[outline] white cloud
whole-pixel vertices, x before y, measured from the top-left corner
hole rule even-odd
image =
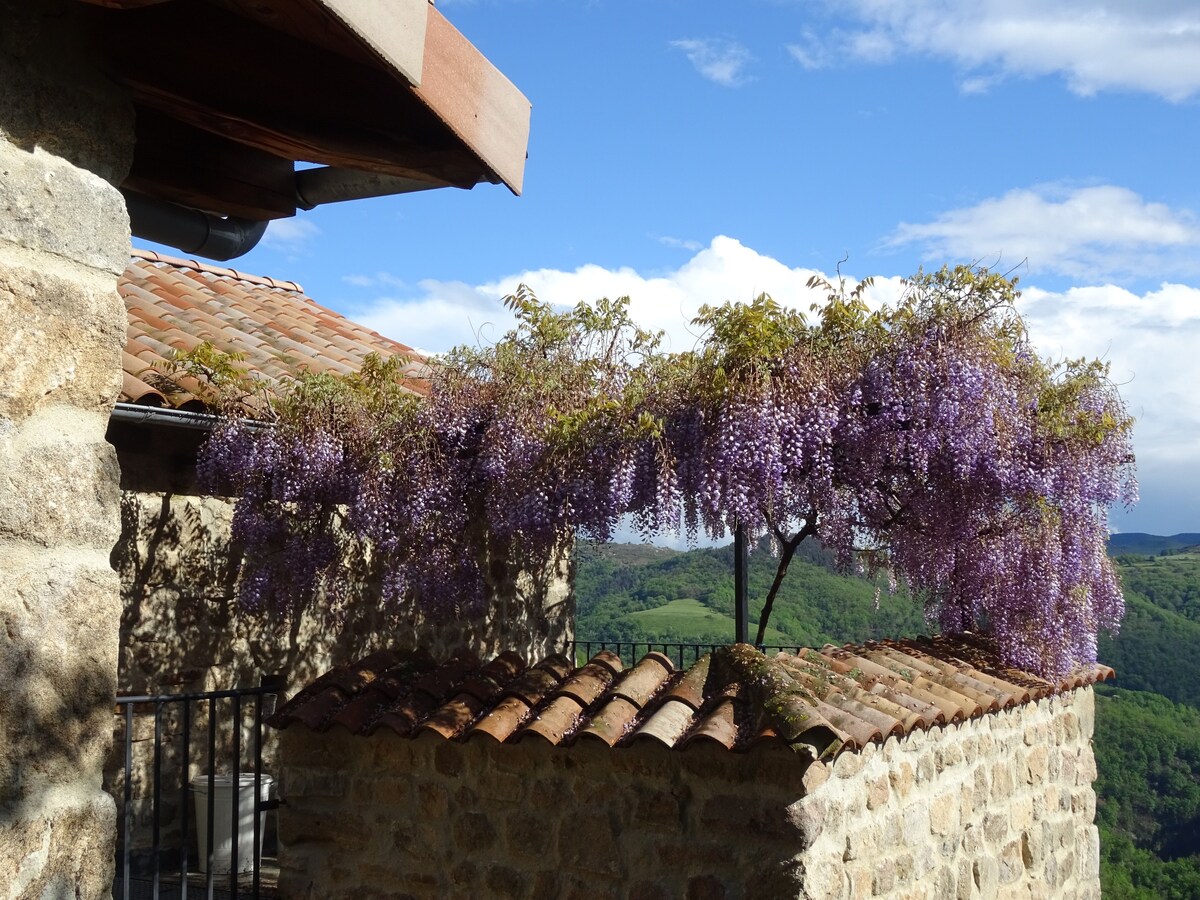
[[[1060,358],[1085,356],[1103,358],[1111,364],[1111,376],[1139,422],[1135,435],[1135,449],[1159,463],[1178,463],[1195,459],[1200,442],[1200,395],[1196,392],[1197,375],[1196,348],[1200,347],[1200,288],[1179,284],[1165,284],[1141,295],[1113,285],[1076,287],[1057,293],[1031,288],[1024,291],[1022,305],[1036,346],[1043,355]],[[1200,504],[1192,508],[1200,526]]]
[[[693,252],[699,251],[704,245],[698,241],[663,235],[656,238],[657,241],[665,246],[677,249],[681,249]]]
[[[1131,516],[1115,519],[1123,530],[1171,532],[1200,530],[1200,468],[1194,464],[1200,440],[1200,392],[1195,389],[1198,373],[1196,348],[1200,346],[1200,288],[1169,282],[1141,295],[1111,284],[1079,286],[1058,293],[1027,287],[1020,303],[1036,348],[1051,359],[1084,356],[1106,358],[1132,414],[1136,416],[1135,443],[1143,485],[1143,502]],[[644,275],[630,268],[608,269],[590,264],[571,271],[546,269],[520,272],[483,285],[424,280],[410,293],[380,298],[352,313],[352,317],[395,339],[437,352],[457,343],[498,338],[512,321],[499,299],[522,283],[530,285],[541,299],[563,306],[600,297],[630,296],[633,315],[644,326],[666,329],[671,350],[686,350],[697,338],[688,324],[701,305],[749,299],[765,291],[781,302],[807,311],[809,303],[823,298],[805,285],[816,270],[791,267],[722,235],[678,268],[657,276]],[[895,301],[902,287],[900,278],[877,278],[871,296],[873,302]]]
[[[788,48],[797,61],[809,68],[828,65],[840,59],[885,63],[897,52],[948,60],[963,70],[965,90],[982,91],[1000,77],[1060,75],[1074,93],[1085,96],[1109,90],[1147,92],[1176,103],[1200,93],[1200,5],[1167,0],[1064,0],[1052,4],[1039,0],[853,0],[831,7],[856,20],[852,28],[834,28],[825,36],[808,33]]]
[[[1200,247],[1200,224],[1191,212],[1148,201],[1129,189],[1110,185],[1067,189],[1053,185],[1014,190],[973,206],[944,212],[929,223],[902,223],[886,241],[887,246],[919,245],[926,259],[956,259],[977,260],[1003,268],[1028,260],[1031,273],[1055,273],[1088,280],[1130,277],[1147,272],[1185,274],[1197,272],[1196,254]]]
[[[706,78],[724,87],[737,87],[751,79],[744,73],[745,66],[754,59],[748,49],[739,42],[716,38],[705,38],[701,39],[682,39],[669,42],[671,47],[683,51],[699,73]]]
[[[423,281],[415,292],[379,298],[353,312],[353,318],[397,340],[441,351],[460,343],[500,336],[513,322],[500,300],[524,283],[541,299],[565,307],[603,297],[630,296],[632,317],[645,327],[664,330],[672,350],[688,350],[698,337],[690,323],[702,305],[751,300],[765,291],[778,301],[806,311],[812,303],[825,299],[821,293],[807,287],[807,280],[819,270],[792,267],[750,249],[731,237],[718,236],[681,266],[658,276],[644,275],[631,268],[608,269],[591,263],[570,271],[552,269],[526,270],[475,287],[458,282]],[[901,287],[899,278],[878,279],[872,293],[882,301],[896,298]]]
[[[313,238],[321,233],[317,225],[310,220],[295,217],[272,220],[262,240],[263,245],[290,255],[299,254]]]
[[[387,272],[378,272],[371,275],[360,273],[344,275],[341,280],[345,283],[355,287],[364,288],[373,288],[383,286],[401,289],[405,289],[409,287],[405,281]]]

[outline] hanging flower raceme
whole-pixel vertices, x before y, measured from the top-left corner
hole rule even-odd
[[[490,347],[456,349],[437,362],[425,397],[404,391],[398,364],[372,361],[354,379],[303,378],[277,406],[273,429],[227,421],[211,437],[201,458],[201,477],[212,489],[238,495],[234,534],[247,550],[240,591],[248,606],[282,615],[357,578],[348,557],[371,568],[379,601],[397,608],[414,602],[433,615],[477,614],[490,600],[488,561],[498,551],[537,566],[579,531],[606,541],[627,515],[646,536],[680,529],[718,539],[737,526],[776,538],[782,572],[800,540],[815,535],[847,565],[865,556],[925,597],[929,619],[944,630],[987,629],[995,635],[1009,663],[1053,675],[1094,659],[1097,629],[1115,629],[1123,611],[1119,586],[1105,552],[1107,509],[1135,498],[1129,420],[1103,366],[1081,361],[1052,366],[1036,357],[1014,308],[1013,283],[987,272],[962,268],[917,276],[896,309],[870,310],[862,283],[849,293],[834,287],[813,321],[766,298],[701,310],[702,341],[687,353],[663,354],[656,338],[630,322],[626,300],[555,311],[523,289],[509,299],[517,327]]]

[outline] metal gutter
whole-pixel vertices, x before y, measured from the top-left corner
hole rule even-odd
[[[218,421],[218,417],[212,414],[161,407],[153,407],[130,403],[117,402],[112,410],[111,420],[136,424],[159,424],[196,430],[211,431]]]
[[[149,197],[129,190],[122,189],[134,236],[220,261],[225,261],[243,255],[255,247],[265,233],[268,223],[233,217],[221,217],[168,201]]]
[[[155,424],[204,431],[210,431],[215,428],[221,417],[212,414],[161,407],[153,407],[118,401],[111,412],[111,420],[133,424]],[[274,428],[274,423],[244,418],[239,421],[252,429]]]
[[[431,182],[380,173],[330,166],[298,170],[295,175],[296,204],[299,208],[310,210],[322,204],[403,194],[445,187],[445,183]]]

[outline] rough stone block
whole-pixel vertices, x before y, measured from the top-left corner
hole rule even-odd
[[[903,811],[903,843],[907,846],[914,846],[927,841],[931,833],[930,807],[927,801],[918,801],[908,805]]]
[[[1044,784],[1049,774],[1049,763],[1050,751],[1048,747],[1044,745],[1033,746],[1026,757],[1024,768],[1024,779],[1027,784]]]
[[[904,759],[890,765],[888,774],[892,789],[898,799],[905,799],[915,786],[915,772],[911,764]]]
[[[1011,840],[1001,851],[999,861],[999,879],[1001,884],[1009,885],[1021,878],[1025,871],[1025,865],[1020,840]]]
[[[112,799],[96,787],[89,789],[47,787],[17,807],[9,807],[0,818],[0,888],[7,898],[45,898],[106,897],[110,895],[113,875],[113,847],[115,839],[115,809]]]
[[[961,801],[958,792],[941,794],[933,800],[930,807],[930,827],[933,834],[940,835],[947,835],[957,832],[960,826],[961,816]]]
[[[87,550],[52,552],[0,544],[0,636],[0,723],[0,807],[38,792],[45,783],[99,785],[101,771],[109,750],[112,733],[112,701],[115,693],[116,657],[114,626],[120,615],[116,578],[102,553]]]
[[[619,847],[613,827],[603,810],[584,810],[569,828],[565,828],[558,834],[557,847],[558,857],[565,866],[575,870],[613,876],[620,874]]]
[[[1010,825],[1013,831],[1019,832],[1031,827],[1035,817],[1035,813],[1033,800],[1029,795],[1013,797],[1010,803]]]
[[[982,897],[995,897],[998,890],[1000,874],[1000,869],[998,861],[994,857],[986,856],[977,859],[973,862],[972,875],[977,890]]]
[[[0,539],[16,542],[31,541],[47,546],[80,545],[95,547],[107,555],[119,536],[119,474],[115,452],[103,439],[104,416],[101,411],[90,412],[63,407],[44,407],[14,432],[0,435]],[[120,618],[109,622],[115,630]]]
[[[70,405],[106,414],[120,388],[119,352],[125,337],[125,312],[113,275],[66,264],[43,255],[0,246],[0,358],[6,362],[0,371],[0,420],[18,424],[38,407],[48,404]],[[98,439],[103,439],[105,421],[101,423]]]
[[[878,809],[888,801],[890,792],[889,788],[890,780],[888,773],[882,773],[876,777],[868,779],[866,786],[866,803],[869,810]]]
[[[51,255],[117,276],[129,262],[129,225],[123,197],[116,188],[103,178],[50,154],[28,151],[0,139],[0,242]]]
[[[1080,834],[1078,861],[1079,861],[1078,876],[1082,881],[1090,881],[1099,877],[1100,846],[1097,826],[1089,825]]]

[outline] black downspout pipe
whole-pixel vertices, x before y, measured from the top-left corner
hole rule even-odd
[[[255,247],[266,231],[268,222],[230,216],[224,217],[123,189],[133,235],[214,260],[225,261],[241,256]],[[295,176],[296,206],[307,211],[323,204],[416,192],[450,186],[447,182],[432,182],[378,173],[334,167],[318,167],[296,171]]]
[[[167,201],[152,198],[127,190],[123,190],[133,235],[207,258],[220,261],[230,260],[249,252],[260,241],[269,223],[233,217],[221,217]]]

